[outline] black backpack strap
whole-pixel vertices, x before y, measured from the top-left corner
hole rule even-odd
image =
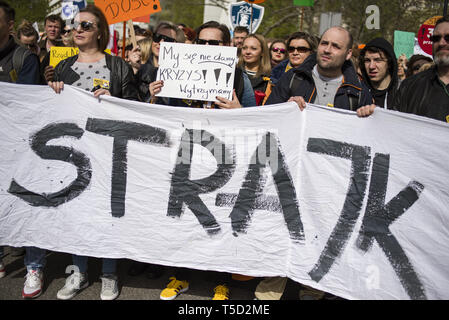
[[[22,69],[25,59],[32,54],[29,50],[23,47],[19,46],[18,45],[14,52],[12,61],[13,63],[13,68],[16,72],[17,76],[19,75]]]

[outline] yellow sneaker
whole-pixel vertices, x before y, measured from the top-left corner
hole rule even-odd
[[[188,290],[189,288],[189,283],[186,281],[182,281],[178,280],[174,277],[170,277],[169,279],[171,280],[165,289],[163,290],[162,291],[160,295],[160,299],[165,300],[171,300],[175,299],[178,295]]]
[[[212,300],[229,300],[229,290],[227,286],[225,285],[219,285],[213,289],[215,293],[214,296]]]

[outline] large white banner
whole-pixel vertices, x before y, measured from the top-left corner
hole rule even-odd
[[[15,85],[0,83],[0,245],[35,246],[51,250],[98,257],[124,258],[166,265],[229,272],[257,276],[287,276],[301,283],[350,299],[449,299],[449,273],[449,183],[448,125],[428,119],[379,109],[369,118],[359,118],[352,112],[309,105],[303,113],[293,103],[236,110],[194,109],[152,105],[107,97],[96,99],[89,93],[67,86],[59,96],[47,87]]]

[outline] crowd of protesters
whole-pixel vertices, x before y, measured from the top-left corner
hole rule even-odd
[[[119,40],[117,56],[105,53],[110,37],[107,21],[101,10],[91,4],[82,9],[69,24],[57,15],[45,17],[44,32],[41,38],[30,22],[22,21],[14,31],[15,11],[6,3],[0,0],[0,81],[22,84],[35,84],[48,85],[58,94],[68,85],[92,92],[94,96],[109,95],[124,99],[173,106],[204,108],[234,109],[295,101],[302,111],[309,103],[356,111],[359,117],[369,116],[378,108],[400,111],[449,122],[449,16],[443,17],[436,24],[431,40],[433,44],[433,58],[417,54],[408,59],[403,55],[397,59],[391,44],[384,38],[371,39],[362,49],[357,45],[349,31],[341,27],[333,27],[324,32],[320,37],[303,32],[295,32],[282,39],[267,39],[260,34],[249,34],[248,29],[241,26],[235,28],[232,37],[228,27],[212,20],[194,29],[182,24],[161,21],[155,28],[144,29],[135,26],[136,48],[129,39],[123,47]],[[156,79],[159,62],[159,51],[161,42],[186,43],[200,45],[233,46],[237,48],[238,64],[235,70],[234,91],[231,100],[219,97],[213,102],[178,99],[157,96],[165,82]],[[24,250],[16,247],[16,255],[24,254],[27,273],[22,294],[23,298],[36,298],[42,293],[43,287],[46,250],[27,246]],[[57,299],[69,299],[88,286],[87,267],[87,256],[72,255],[75,270],[67,279],[65,285],[57,293]],[[101,299],[115,300],[119,294],[116,259],[103,259]],[[257,299],[281,299],[288,278],[273,277],[261,279],[254,294]],[[165,289],[161,290],[161,299],[172,300],[189,288],[189,269],[177,269]],[[148,278],[157,278],[164,274],[164,266],[134,262],[128,272],[132,277],[147,272]],[[80,53],[62,61],[54,68],[50,64],[50,51],[53,46],[77,47]],[[335,296],[302,285],[299,295],[301,299],[331,299]],[[230,299],[229,285],[221,284],[215,288],[214,300]],[[5,277],[6,267],[2,260],[4,248],[0,246],[0,278]],[[223,274],[223,284],[238,278],[240,275]],[[93,86],[92,81],[94,75],[102,81]]]

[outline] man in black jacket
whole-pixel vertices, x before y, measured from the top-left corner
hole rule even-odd
[[[14,26],[15,14],[15,10],[9,6],[6,2],[0,0],[0,81],[21,84],[39,84],[40,79],[39,70],[39,59],[36,55],[23,47],[19,46],[11,35]],[[42,293],[43,285],[43,269],[46,263],[46,250],[34,247],[26,247],[25,263],[27,270],[26,279],[22,293],[23,298],[36,298]],[[6,274],[2,260],[4,249],[0,246],[0,278]]]
[[[398,66],[394,50],[391,44],[383,38],[376,38],[369,42],[360,54],[359,66],[363,77],[363,81],[367,84],[374,99],[375,105],[387,109],[391,109],[393,106],[394,97],[397,91],[398,85]]]
[[[358,79],[356,72],[350,60],[352,53],[352,36],[346,29],[339,27],[332,27],[324,33],[318,46],[317,53],[310,56],[298,67],[290,70],[281,76],[280,80],[265,104],[274,104],[289,101],[296,101],[302,111],[305,107],[307,103],[313,103],[342,109],[357,110],[359,107],[371,104],[373,100],[368,88]]]
[[[393,103],[395,110],[427,117],[442,121],[449,122],[449,16],[445,16],[437,21],[431,40],[433,43],[433,55],[435,66],[427,70],[405,79],[401,84]],[[358,110],[359,116],[368,116],[374,112],[376,106],[366,106]]]
[[[15,41],[11,34],[14,26],[15,10],[9,6],[6,2],[0,0],[0,81],[24,84],[39,84],[39,60],[37,56],[26,49],[19,46]]]

